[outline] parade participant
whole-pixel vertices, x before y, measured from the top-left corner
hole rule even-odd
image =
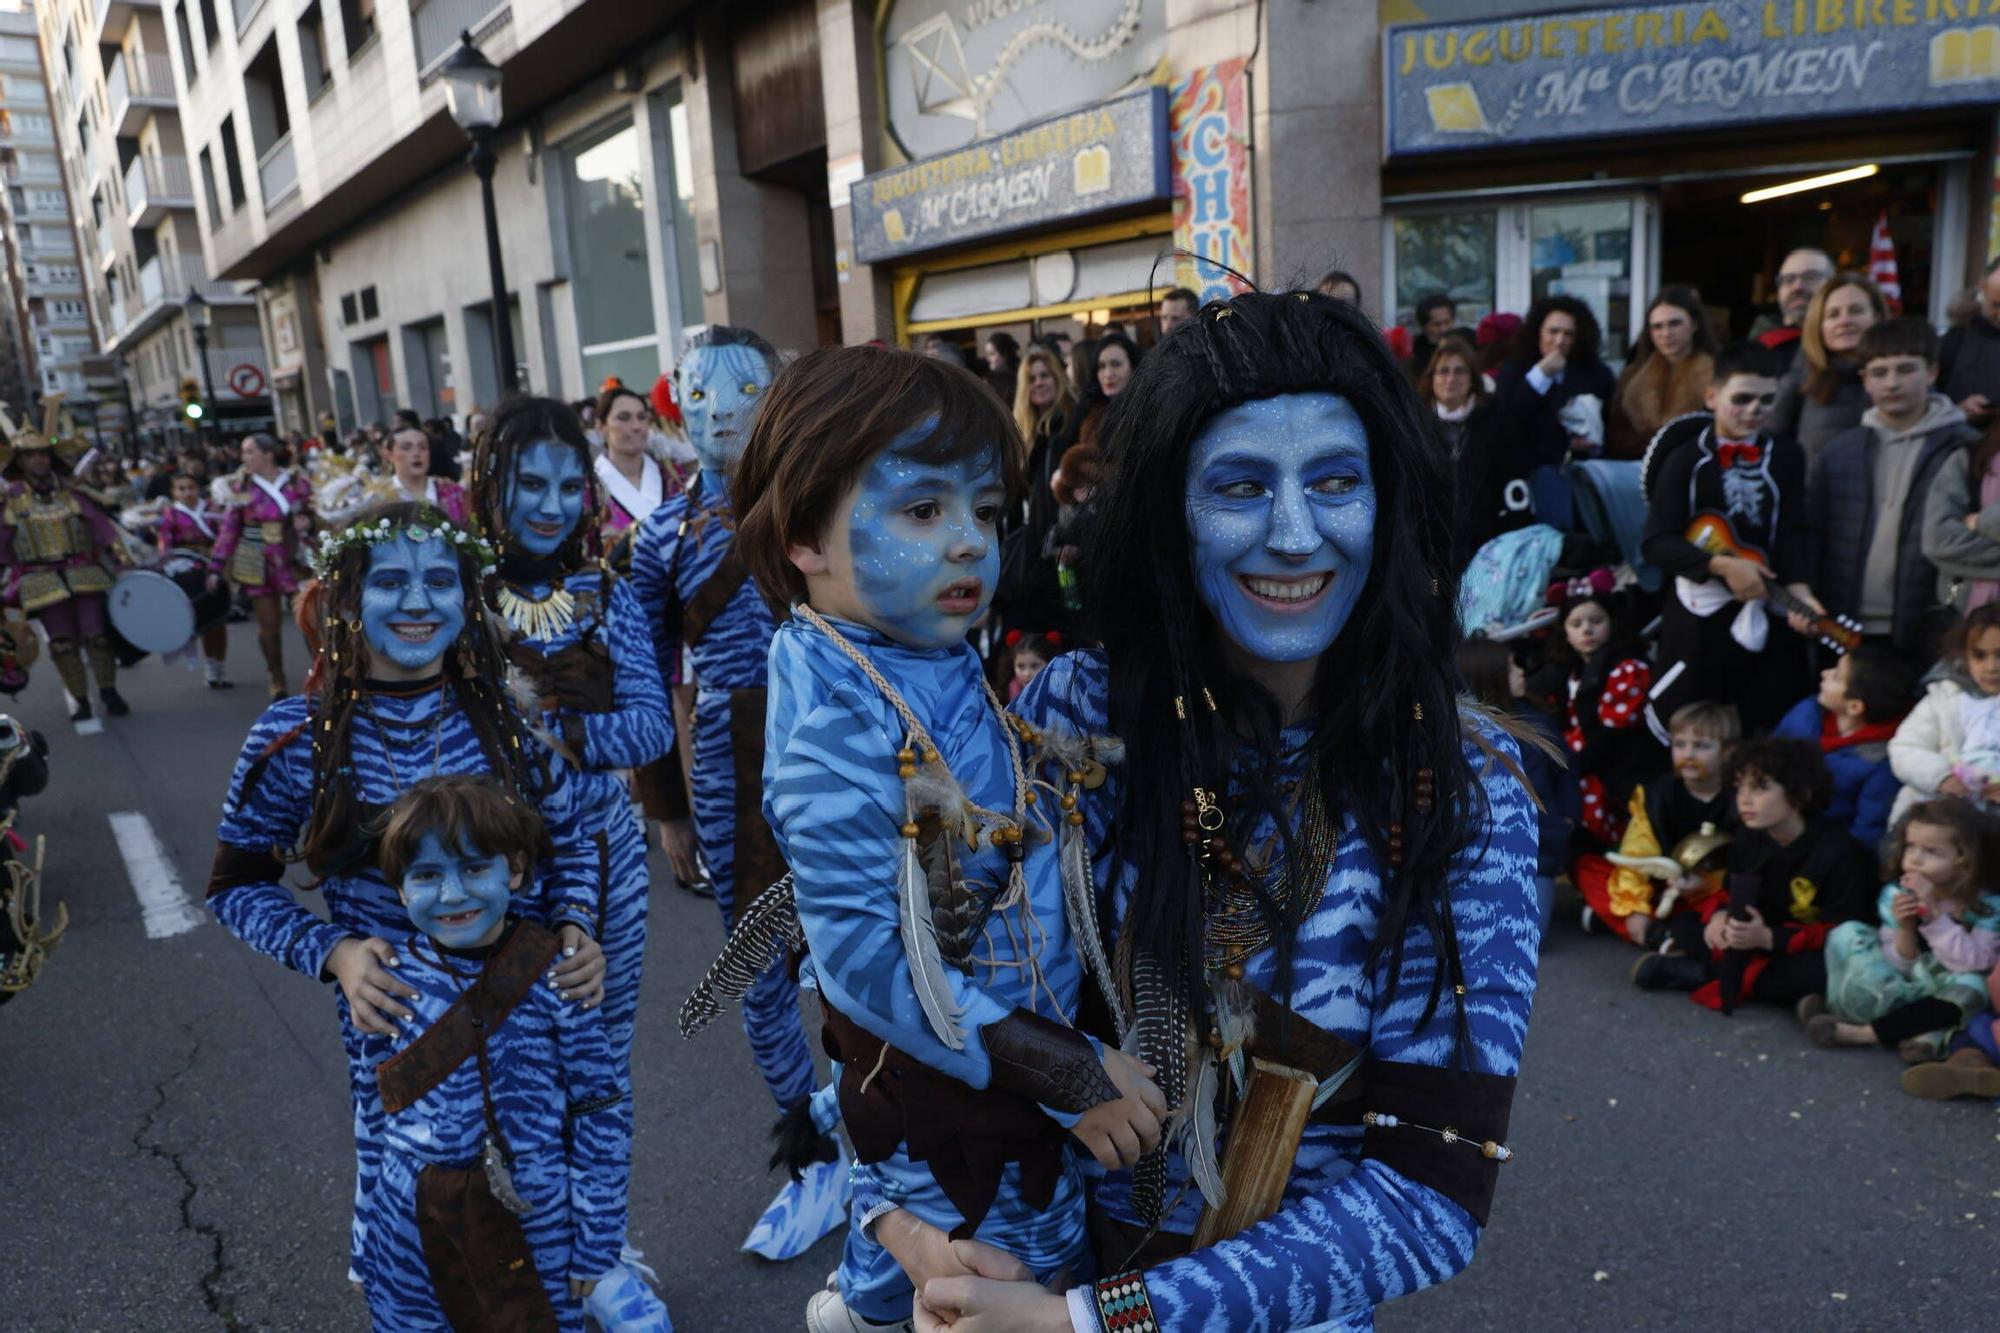
[[[1159,1070],[1179,1146],[1097,1186],[1099,1282],[1063,1293],[964,1276],[927,1278],[917,1326],[1063,1330],[1369,1328],[1373,1306],[1452,1276],[1470,1261],[1491,1204],[1537,968],[1536,819],[1508,737],[1457,704],[1450,469],[1410,384],[1363,313],[1334,297],[1294,292],[1239,295],[1174,332],[1139,371],[1106,442],[1111,466],[1083,584],[1105,647],[1057,658],[1017,706],[1046,735],[1117,735],[1125,760],[1070,787],[1108,908],[1106,946],[1137,1015],[1138,1048]],[[1274,1216],[1227,1239],[1194,1239],[1204,1203],[1240,1205],[1241,1180],[1219,1197],[1213,1133],[1235,1116],[1210,1100],[1230,1076],[1246,1010],[1258,1013],[1259,1057],[1308,1040],[1342,1063],[1308,1073],[1330,1095],[1293,1143],[1231,1134],[1231,1158],[1285,1183]]]
[[[649,453],[651,427],[649,407],[639,393],[619,383],[606,388],[597,403],[596,416],[604,436],[604,452],[593,461],[599,493],[604,501],[601,523],[605,548],[610,549],[631,529],[644,521],[663,501],[684,489],[683,480]]]
[[[540,819],[489,778],[455,775],[420,780],[389,809],[379,860],[417,930],[402,933],[397,976],[414,991],[413,1020],[400,1026],[377,1073],[385,1110],[383,1166],[366,1249],[366,1293],[377,1333],[434,1333],[442,1329],[546,1329],[583,1333],[584,1300],[619,1267],[619,1243],[625,1227],[632,1121],[629,1075],[610,1050],[601,1010],[567,1003],[540,981],[562,946],[545,928],[510,912],[511,901],[548,845]]]
[[[380,502],[403,501],[428,504],[442,511],[455,523],[464,524],[469,516],[465,490],[454,481],[442,480],[430,474],[432,447],[430,437],[421,428],[400,424],[388,443],[387,457],[392,469],[391,474],[371,488],[371,499]]]
[[[83,452],[80,439],[64,438],[58,424],[59,396],[47,399],[42,430],[16,426],[0,411],[8,442],[0,452],[0,476],[6,483],[0,507],[0,568],[5,568],[5,602],[39,621],[48,640],[49,656],[73,702],[70,716],[79,722],[93,717],[88,678],[94,675],[105,712],[114,717],[127,715],[129,707],[116,688],[117,663],[112,648],[106,599],[122,554],[115,525],[102,508],[72,483],[71,460]]]
[[[208,587],[220,588],[225,577],[248,599],[256,616],[258,643],[267,667],[270,697],[277,699],[290,693],[284,669],[282,629],[286,600],[299,588],[302,545],[312,531],[311,488],[306,479],[290,470],[283,448],[269,435],[255,434],[245,438],[242,448],[243,467],[232,485],[225,521],[210,553]]]
[[[588,443],[575,413],[555,399],[516,396],[501,404],[475,448],[471,472],[472,496],[481,530],[495,535],[499,578],[487,586],[508,659],[530,687],[540,732],[574,774],[588,837],[594,840],[603,882],[598,935],[606,959],[604,1026],[618,1071],[627,1074],[644,960],[649,887],[646,839],[623,774],[665,756],[673,739],[668,704],[640,606],[629,587],[602,566]],[[592,1296],[591,1310],[606,1329],[626,1333],[668,1328],[667,1311],[634,1268],[612,1275]]]
[[[321,542],[318,577],[301,607],[301,619],[321,644],[304,693],[268,706],[245,741],[225,798],[206,904],[220,923],[252,948],[310,978],[338,982],[335,1001],[348,1062],[356,1131],[357,1177],[350,1277],[359,1280],[368,1213],[380,1158],[383,1110],[374,1074],[415,993],[396,976],[398,953],[389,940],[406,933],[409,919],[377,866],[369,820],[420,779],[450,772],[493,775],[517,799],[535,804],[546,823],[554,852],[535,876],[536,893],[523,910],[562,937],[564,953],[551,978],[567,997],[592,1006],[603,998],[603,955],[594,940],[600,894],[598,859],[573,778],[538,746],[504,696],[504,664],[478,592],[495,558],[484,542],[428,508],[397,503],[377,509]],[[282,882],[288,862],[304,863],[327,905],[326,918],[304,908]]]
[[[663,502],[640,526],[633,544],[632,584],[652,629],[659,671],[673,686],[680,761],[657,764],[641,776],[647,815],[662,821],[661,843],[683,884],[697,880],[696,840],[726,928],[749,901],[786,871],[763,812],[765,693],[774,620],[736,547],[736,520],[729,493],[730,479],[777,371],[777,352],[754,331],[713,325],[689,338],[676,369],[676,398],[701,468],[688,490]],[[799,1013],[797,987],[783,965],[771,968],[743,998],[744,1025],[756,1066],[801,1152],[789,1162],[807,1184],[787,1187],[766,1213],[766,1219],[797,1219],[797,1225],[761,1244],[766,1258],[793,1257],[839,1221],[841,1172],[832,1140],[804,1132],[816,1076]]]
[[[825,1045],[841,1067],[839,1106],[857,1152],[855,1218],[835,1285],[808,1305],[807,1327],[815,1332],[903,1322],[914,1294],[891,1237],[871,1230],[877,1208],[891,1207],[957,1239],[978,1237],[1041,1278],[1089,1268],[1081,1174],[1066,1145],[1072,1135],[1109,1168],[1155,1143],[1164,1106],[1136,1060],[1073,1030],[1082,976],[1051,846],[1028,784],[1032,739],[1007,722],[966,635],[988,608],[999,565],[997,521],[1019,490],[1019,442],[1006,408],[966,370],[900,350],[860,347],[807,353],[775,385],[732,480],[740,553],[768,597],[793,606],[771,645],[764,808],[794,877],[793,898],[826,1016]]]
[[[157,544],[162,554],[178,549],[192,552],[206,559],[225,521],[224,511],[206,501],[198,477],[181,472],[173,478],[169,505],[162,514],[157,532]],[[227,621],[223,618],[200,634],[206,683],[210,689],[231,689],[234,683],[227,679],[225,665],[228,640]]]

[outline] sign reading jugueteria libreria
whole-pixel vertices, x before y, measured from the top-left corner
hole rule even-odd
[[[850,188],[856,256],[861,263],[873,263],[1034,226],[1170,198],[1172,187],[1166,89],[1155,87],[1052,118],[967,147],[864,177]]]
[[[1390,90],[1384,138],[1389,156],[1516,143],[1608,136],[1990,101],[2000,96],[2000,0],[1732,0],[1595,9],[1460,22],[1394,25],[1384,35],[1385,86]]]

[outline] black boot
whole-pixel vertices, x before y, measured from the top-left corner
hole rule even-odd
[[[130,713],[130,707],[115,688],[105,687],[98,692],[107,714],[112,717],[123,717]]]
[[[74,722],[82,722],[92,720],[94,713],[88,697],[87,693],[75,699],[69,713],[70,720]]]
[[[1701,960],[1683,955],[1665,955],[1654,953],[1640,958],[1630,973],[1632,984],[1643,990],[1667,990],[1694,991],[1710,980],[1709,969]]]

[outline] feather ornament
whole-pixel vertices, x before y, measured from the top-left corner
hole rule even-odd
[[[693,1037],[722,1013],[723,1002],[740,1002],[750,987],[790,950],[804,951],[806,941],[794,899],[794,877],[789,873],[756,896],[741,912],[719,956],[680,1007],[679,1026],[684,1039]]]
[[[917,839],[906,835],[898,882],[900,936],[917,999],[936,1037],[948,1048],[955,1051],[964,1049],[964,1034],[958,1020],[961,1012],[951,991],[946,964],[940,952],[936,923],[933,918],[929,878],[921,859]]]
[[[1169,985],[1160,962],[1145,949],[1134,947],[1129,951],[1129,972],[1132,979],[1133,1015],[1132,1040],[1138,1055],[1156,1070],[1155,1080],[1169,1108],[1183,1106],[1189,1065],[1188,1047],[1191,1036],[1187,998]],[[1158,1147],[1140,1158],[1134,1169],[1132,1203],[1140,1219],[1150,1225],[1159,1222],[1165,1206],[1166,1171],[1164,1149]]]
[[[1181,1118],[1181,1152],[1188,1163],[1191,1175],[1207,1206],[1220,1209],[1226,1202],[1227,1196],[1216,1148],[1218,1133],[1216,1105],[1219,1091],[1221,1061],[1212,1051],[1199,1058],[1189,1107]]]
[[[517,665],[509,665],[504,678],[504,687],[509,698],[533,737],[551,753],[559,757],[571,767],[579,770],[584,767],[580,758],[558,733],[547,725],[547,714],[543,708],[538,685],[530,674]]]
[[[1082,825],[1064,821],[1059,838],[1058,863],[1066,916],[1079,953],[1103,995],[1110,1010],[1117,1035],[1122,1041],[1131,1027],[1131,1020],[1105,951],[1099,925],[1097,896],[1092,866]]]

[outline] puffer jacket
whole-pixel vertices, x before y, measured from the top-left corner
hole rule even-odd
[[[1848,828],[1855,838],[1872,851],[1878,847],[1886,833],[1901,788],[1886,752],[1898,725],[1893,722],[1867,725],[1842,736],[1815,697],[1802,700],[1773,728],[1773,738],[1807,740],[1821,747],[1833,785],[1832,797],[1823,814]]]
[[[1898,727],[1888,746],[1888,757],[1895,776],[1903,785],[1890,812],[1889,822],[1892,827],[1913,804],[1937,797],[1940,787],[1961,758],[1964,737],[1958,702],[1972,687],[1969,679],[1958,668],[1941,663],[1926,679],[1925,694]]]

